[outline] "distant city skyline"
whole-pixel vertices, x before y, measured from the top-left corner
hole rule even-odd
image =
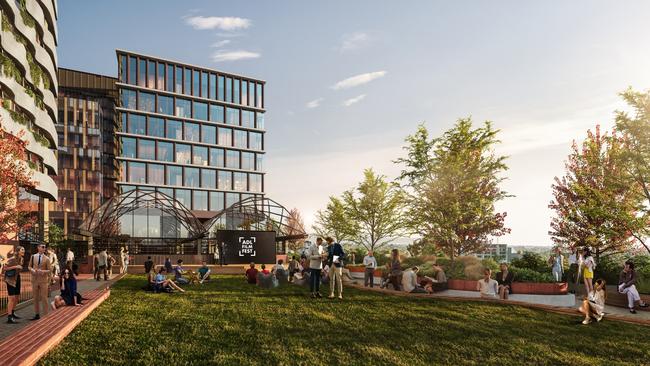
[[[116,76],[115,49],[126,49],[267,80],[267,129],[266,194],[286,206],[301,209],[309,229],[316,211],[325,207],[327,199],[357,185],[366,167],[392,178],[402,169],[391,162],[403,155],[404,139],[423,121],[434,137],[452,126],[457,118],[472,116],[476,123],[491,119],[501,131],[498,152],[509,155],[504,189],[515,196],[500,203],[497,209],[508,212],[506,224],[513,232],[498,242],[549,245],[551,185],[555,176],[563,174],[564,162],[574,139],[580,140],[599,122],[604,129],[612,128],[614,109],[625,107],[617,94],[630,86],[641,90],[650,88],[650,49],[643,47],[650,32],[649,3],[641,1],[618,2],[590,1],[530,3],[512,2],[414,2],[408,4],[370,1],[309,3],[277,1],[227,2],[223,1],[169,2],[138,1],[87,2],[70,0],[59,3],[59,66]]]

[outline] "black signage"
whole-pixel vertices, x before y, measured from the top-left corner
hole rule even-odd
[[[275,231],[249,231],[227,230],[218,230],[216,236],[218,247],[220,251],[220,260],[221,264],[246,264],[251,262],[271,264],[276,262],[276,252]]]

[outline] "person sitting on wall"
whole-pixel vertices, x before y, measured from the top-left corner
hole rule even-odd
[[[402,272],[402,280],[401,287],[404,292],[415,293],[423,293],[426,291],[417,283],[417,274],[419,270],[418,266],[414,266]]]
[[[491,269],[485,267],[484,272],[484,278],[477,281],[477,291],[479,291],[482,298],[492,299],[496,299],[498,295],[498,282],[491,278]]]
[[[175,281],[180,284],[188,284],[191,282],[184,276],[186,273],[182,266],[183,262],[182,258],[177,260],[177,265],[174,269],[174,271]]]
[[[498,272],[496,276],[496,280],[498,283],[498,288],[499,298],[503,300],[507,300],[509,296],[512,292],[512,283],[514,278],[513,273],[508,270],[508,266],[505,262],[500,264],[500,272]]]
[[[202,261],[202,265],[198,270],[198,277],[199,283],[203,284],[205,281],[209,281],[211,272],[210,268],[207,266],[207,262],[206,261]]]
[[[174,289],[182,292],[186,292],[172,280],[166,278],[166,271],[164,267],[161,267],[158,273],[155,278],[155,291],[158,292],[165,291],[169,292]]]
[[[255,267],[255,263],[251,261],[250,266],[246,271],[245,273],[245,277],[246,279],[248,284],[257,284],[258,271]]]
[[[277,279],[279,284],[284,284],[288,282],[288,274],[286,269],[284,268],[282,259],[278,259],[277,264],[273,266],[272,271],[271,271]]]
[[[52,309],[55,310],[63,306],[82,306],[82,297],[77,291],[77,281],[72,271],[68,268],[64,269],[60,283],[61,289],[60,295],[55,296],[54,300],[51,304]]]

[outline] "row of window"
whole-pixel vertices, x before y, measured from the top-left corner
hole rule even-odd
[[[258,192],[262,192],[262,175],[253,173],[235,172],[222,170],[206,169],[168,165],[128,161],[120,161],[121,174],[125,182],[158,185],[165,185],[212,189]]]
[[[235,169],[252,170],[263,171],[263,154],[257,153],[200,146],[169,142],[127,137],[121,137],[122,149],[120,156],[127,158],[134,158],[152,160],[182,164],[191,164],[205,166],[223,167]]]
[[[179,189],[126,185],[120,185],[121,192],[127,192],[137,188],[144,191],[158,191],[178,200],[190,209],[197,210],[201,210],[220,211],[240,201],[257,195],[251,194],[243,194],[231,192],[223,192]],[[148,235],[139,235],[143,237]]]
[[[210,144],[216,144],[224,146],[230,146],[245,149],[263,150],[263,134],[259,132],[248,131],[197,123],[153,117],[147,117],[143,115],[122,113],[122,131],[128,133],[148,136],[165,138]]]
[[[254,107],[263,108],[263,83],[233,77],[175,65],[157,61],[140,58],[133,56],[120,55],[119,78],[121,82],[144,87],[228,102]]]
[[[185,99],[126,89],[121,89],[121,107],[129,109],[138,110],[146,112],[163,114],[186,118],[192,118],[202,120],[228,124],[250,128],[264,129],[264,113],[262,113],[200,102]]]

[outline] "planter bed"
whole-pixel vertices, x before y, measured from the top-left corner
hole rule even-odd
[[[349,270],[350,272],[355,273],[364,273],[365,271],[365,267],[361,266],[346,266],[345,268]],[[381,277],[382,272],[381,269],[375,269],[374,274],[375,277]]]

